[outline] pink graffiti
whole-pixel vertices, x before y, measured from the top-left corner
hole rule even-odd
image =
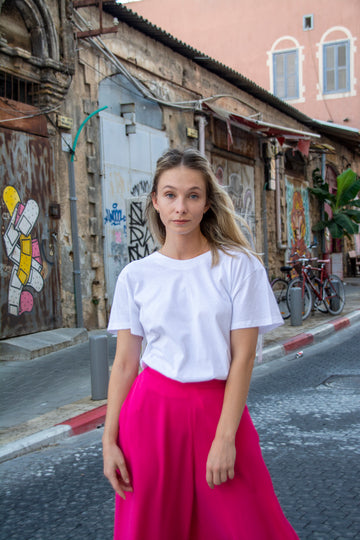
[[[33,307],[33,301],[34,303],[33,297],[31,293],[27,291],[25,291],[21,294],[20,301],[19,314],[21,314],[25,312],[31,312]]]
[[[39,243],[37,239],[34,239],[32,242],[32,255],[34,259],[38,261],[41,266],[42,264],[42,260],[40,252],[40,248]]]

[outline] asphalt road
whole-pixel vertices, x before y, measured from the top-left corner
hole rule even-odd
[[[296,360],[293,355],[255,368],[248,402],[250,411],[259,434],[265,460],[271,473],[275,489],[285,513],[297,531],[301,540],[340,540],[360,538],[360,483],[360,400],[359,325],[335,335],[322,344],[306,349],[302,358]],[[4,463],[0,466],[1,482],[0,492],[1,516],[0,539],[5,540],[96,540],[112,540],[113,499],[112,490],[102,475],[100,430],[66,440],[60,444]]]

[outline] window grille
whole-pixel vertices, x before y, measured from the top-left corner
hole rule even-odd
[[[16,101],[30,105],[37,106],[38,102],[40,86],[38,83],[17,77],[8,73],[0,71],[0,97]]]

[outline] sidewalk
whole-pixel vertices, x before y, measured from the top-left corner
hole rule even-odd
[[[51,331],[0,341],[0,377],[1,383],[0,402],[2,410],[0,412],[0,463],[26,453],[55,443],[65,437],[82,433],[101,426],[104,421],[106,409],[106,401],[95,401],[91,399],[89,355],[89,336],[98,334],[107,335],[106,330],[97,330],[90,332],[84,329],[60,329]],[[309,345],[322,341],[333,333],[351,325],[360,324],[360,277],[345,279],[346,302],[342,314],[336,317],[315,311],[301,326],[292,326],[289,318],[282,327],[264,335],[262,357],[257,358],[257,364],[280,358],[291,353],[295,355]],[[109,336],[108,344],[110,366],[114,356],[116,341],[115,337]]]

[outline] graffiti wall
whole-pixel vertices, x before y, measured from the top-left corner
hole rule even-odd
[[[254,168],[234,161],[219,157],[213,156],[212,161],[213,169],[220,184],[224,186],[232,200],[236,211],[245,221],[251,232],[252,239],[255,243],[256,235],[255,204],[254,175]],[[247,229],[243,228],[244,233],[248,236],[250,236]]]
[[[129,261],[138,260],[152,253],[156,249],[156,245],[148,227],[145,216],[146,200],[146,196],[133,198],[127,200],[128,230],[128,251]]]
[[[52,190],[54,186],[52,160],[49,143],[45,138],[4,129],[0,132],[1,208],[1,243],[0,252],[1,316],[0,331],[3,338],[55,328],[61,325],[59,274],[59,267],[57,259],[57,222],[49,217],[49,203],[53,201]]]
[[[287,223],[288,238],[287,241],[289,248],[289,253],[288,255],[290,259],[300,257],[306,254],[307,246],[309,246],[311,241],[310,216],[309,207],[309,195],[307,189],[299,186],[296,182],[292,181],[286,177],[285,181],[286,189]]]
[[[126,136],[126,124],[125,120],[109,113],[103,113],[101,119],[103,178],[102,193],[103,197],[104,235],[104,262],[107,294],[111,305],[117,277],[126,264],[132,261],[143,257],[149,254],[156,248],[145,220],[145,205],[146,197],[151,188],[153,174],[156,167],[156,161],[168,146],[168,141],[165,133],[140,124],[136,124],[136,132]]]

